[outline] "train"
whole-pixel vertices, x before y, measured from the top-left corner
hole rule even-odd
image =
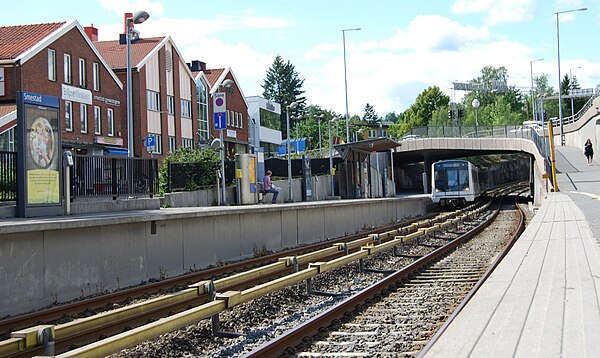
[[[432,192],[431,197],[433,202],[442,206],[462,206],[473,202],[479,198],[488,188],[486,176],[482,174],[479,168],[469,161],[465,160],[454,159],[452,160],[442,160],[432,164]]]

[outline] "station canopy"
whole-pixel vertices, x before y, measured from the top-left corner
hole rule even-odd
[[[388,138],[378,138],[374,139],[364,140],[361,141],[336,145],[334,147],[338,152],[343,160],[349,160],[352,152],[356,152],[364,154],[370,154],[376,152],[381,152],[388,151],[393,148],[399,147],[402,145],[401,143]]]

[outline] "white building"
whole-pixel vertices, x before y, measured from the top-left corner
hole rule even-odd
[[[259,96],[245,97],[248,104],[248,111],[250,119],[249,137],[249,141],[252,148],[263,147],[266,158],[277,153],[277,147],[282,143],[282,134],[280,124],[281,104],[273,102]],[[257,142],[256,138],[260,139]]]

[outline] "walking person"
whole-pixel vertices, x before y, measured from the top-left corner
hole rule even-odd
[[[587,159],[587,164],[591,166],[592,164],[593,166],[593,153],[594,155],[593,145],[591,141],[592,140],[588,138],[584,146],[584,153]]]
[[[273,195],[272,200],[272,204],[276,203],[279,192],[278,188],[277,187],[273,185],[271,178],[272,173],[269,169],[263,179],[263,190],[267,193],[272,193]]]

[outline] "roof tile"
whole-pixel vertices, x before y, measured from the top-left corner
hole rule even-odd
[[[54,23],[50,23],[10,26],[0,27],[0,59],[16,59],[20,55],[34,46],[46,37],[54,32],[66,23],[64,22],[58,22]]]
[[[127,68],[127,47],[125,44],[121,45],[118,41],[95,41],[94,44],[112,69],[123,69]],[[131,44],[132,67],[136,67],[147,55],[151,53],[160,42],[164,40],[165,37],[156,37],[152,38],[139,39]]]

